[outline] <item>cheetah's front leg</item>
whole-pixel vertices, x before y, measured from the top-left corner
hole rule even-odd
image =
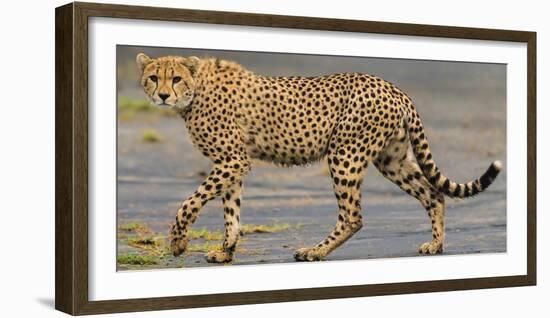
[[[224,209],[224,215],[225,235],[223,245],[221,251],[213,250],[207,253],[206,257],[208,262],[216,263],[231,262],[240,236],[240,207],[242,188],[242,182],[237,182],[228,190],[227,190],[222,198]]]
[[[206,203],[232,188],[236,184],[240,184],[244,176],[250,168],[248,161],[241,158],[236,158],[236,160],[229,160],[215,165],[207,178],[199,187],[194,194],[182,203],[181,207],[178,211],[175,222],[170,233],[171,245],[171,250],[174,256],[179,256],[186,250],[188,242],[187,232],[189,227],[195,222],[201,209]]]

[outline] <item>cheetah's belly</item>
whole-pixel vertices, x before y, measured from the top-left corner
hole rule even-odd
[[[293,122],[282,121],[275,124],[265,122],[256,120],[257,121],[250,121],[242,126],[244,133],[244,139],[247,151],[252,158],[264,160],[286,165],[300,165],[319,160],[325,156],[329,141],[332,129],[327,129],[321,130],[315,127],[301,127]]]

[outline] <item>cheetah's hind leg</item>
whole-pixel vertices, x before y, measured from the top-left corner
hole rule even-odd
[[[344,243],[355,233],[362,227],[361,206],[360,208],[361,197],[360,186],[363,179],[363,173],[366,168],[366,164],[361,161],[353,161],[347,158],[345,149],[339,153],[336,151],[328,156],[328,161],[329,167],[333,181],[333,190],[338,201],[339,211],[336,225],[332,232],[322,241],[313,247],[303,248],[296,250],[294,256],[295,260],[300,261],[318,261],[322,260],[332,251]]]
[[[445,238],[445,229],[444,224],[445,208],[444,195],[432,186],[429,181],[422,172],[413,154],[405,129],[401,128],[387,146],[374,163],[380,172],[388,179],[393,182],[410,195],[414,197],[422,204],[431,220],[432,240],[428,242],[421,244],[419,248],[419,253],[424,254],[434,254],[443,252],[443,246]]]

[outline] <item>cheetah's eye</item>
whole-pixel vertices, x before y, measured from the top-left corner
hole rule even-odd
[[[173,78],[173,83],[177,83],[180,82],[182,78],[178,76],[177,76]]]
[[[152,75],[148,78],[155,83],[157,83],[158,79],[158,77],[154,75]]]

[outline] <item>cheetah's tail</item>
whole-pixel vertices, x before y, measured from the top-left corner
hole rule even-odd
[[[502,168],[502,163],[499,161],[494,161],[485,172],[482,176],[475,180],[465,183],[457,183],[452,181],[441,173],[434,160],[420,119],[420,118],[414,109],[414,113],[409,116],[407,125],[413,150],[418,163],[424,174],[432,185],[450,197],[463,198],[471,197],[485,190],[496,178]]]

